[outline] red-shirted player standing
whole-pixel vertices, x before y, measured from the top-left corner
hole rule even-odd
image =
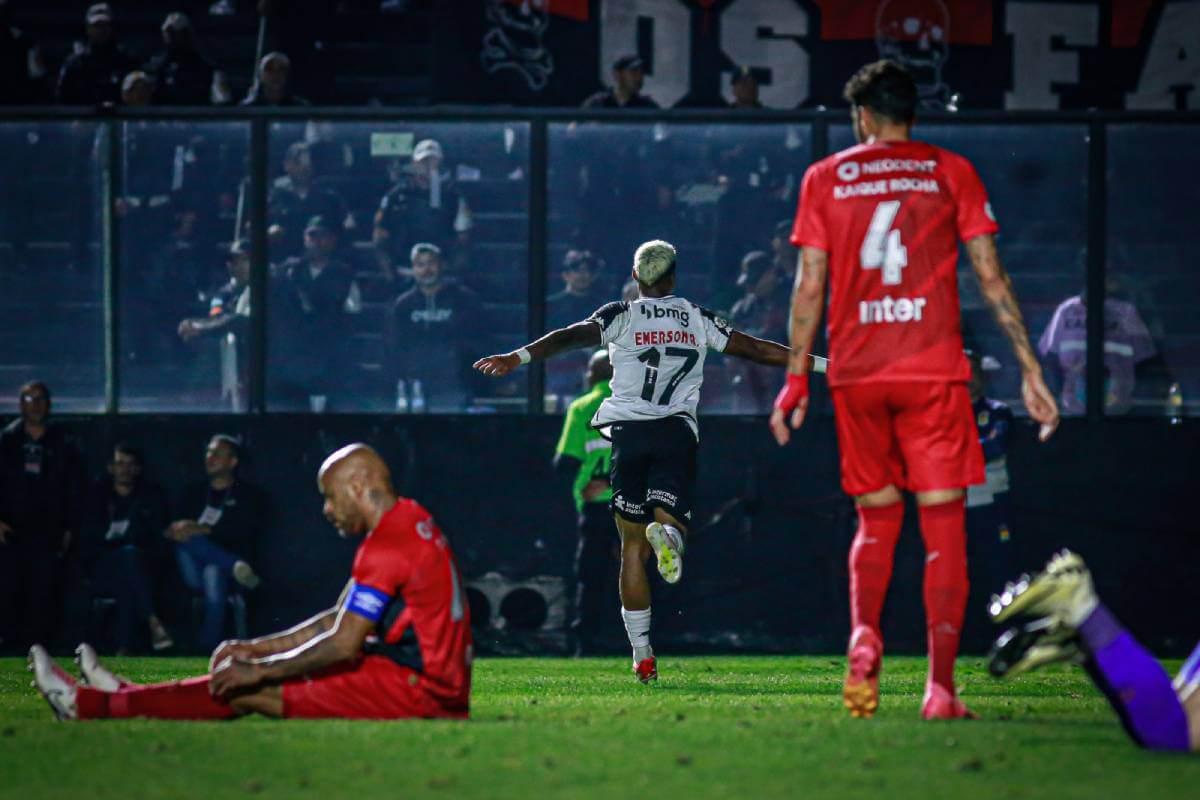
[[[827,273],[830,282],[828,380],[834,404],[844,490],[855,497],[860,524],[849,555],[852,628],[843,701],[854,717],[870,717],[878,706],[878,679],[883,647],[879,624],[903,516],[902,489],[916,494],[926,555],[924,590],[930,667],[922,709],[924,719],[971,716],[956,694],[952,675],[967,592],[963,488],[985,478],[967,385],[971,370],[963,352],[956,271],[959,239],[964,241],[984,296],[1010,342],[1022,370],[1022,397],[1030,416],[1041,423],[1040,438],[1045,440],[1058,424],[1058,411],[1031,346],[1008,276],[998,260],[993,237],[998,228],[976,171],[964,157],[909,138],[918,95],[912,77],[896,63],[882,60],[863,67],[844,88],[859,144],[812,165],[805,175],[792,241],[803,248],[792,301],[791,353],[808,353],[820,319]],[[802,423],[808,402],[807,372],[794,354],[785,386],[777,398],[769,425],[780,444]]]
[[[250,641],[227,641],[214,650],[209,675],[151,686],[139,686],[120,679],[101,665],[90,647],[82,644],[77,652],[87,685],[77,685],[37,644],[30,651],[30,664],[37,686],[60,719],[126,718],[225,719],[255,712],[274,717],[325,718],[463,718],[468,717],[471,670],[470,616],[450,546],[427,511],[414,501],[396,496],[387,466],[371,447],[354,443],[328,456],[318,474],[318,486],[325,499],[324,514],[344,535],[366,536],[355,555],[350,580],[336,606],[283,633]]]

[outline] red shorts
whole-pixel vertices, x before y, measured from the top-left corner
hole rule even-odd
[[[876,491],[890,485],[913,492],[960,488],[983,482],[985,477],[983,457],[967,385],[963,383],[924,382],[877,382],[831,388],[841,462],[842,487],[848,494],[856,496]]]
[[[332,668],[308,677],[288,680],[282,683],[284,718],[400,719],[405,718],[467,718],[467,709],[448,709],[422,686],[420,673],[410,668],[402,666],[383,656],[369,655],[351,665]]]

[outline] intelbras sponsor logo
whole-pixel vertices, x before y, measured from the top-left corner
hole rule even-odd
[[[632,503],[628,501],[623,497],[618,496],[614,498],[614,504],[618,510],[627,514],[636,515],[640,515],[644,513],[644,508],[642,504],[638,503]]]
[[[904,323],[922,320],[923,310],[927,302],[927,298],[921,297],[911,298],[885,296],[879,300],[860,301],[859,305],[860,319],[860,324],[891,323]]]

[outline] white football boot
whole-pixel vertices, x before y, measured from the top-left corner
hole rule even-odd
[[[1082,558],[1069,550],[1064,550],[1051,558],[1042,572],[1032,577],[1024,575],[1015,583],[1007,584],[1003,592],[992,596],[988,611],[993,622],[1001,623],[1018,615],[1038,619],[1047,618],[1055,624],[1049,627],[1067,629],[1063,632],[1073,633],[1096,607],[1099,603],[1090,574]]]
[[[93,647],[86,643],[82,643],[75,650],[75,661],[80,671],[83,684],[105,692],[116,692],[129,684],[102,665],[96,652]]]
[[[28,653],[28,668],[34,675],[33,685],[43,696],[51,707],[58,720],[74,720],[78,718],[76,702],[77,686],[73,678],[60,668],[42,645],[34,644]]]
[[[682,558],[683,546],[681,535],[671,536],[662,523],[652,522],[647,525],[645,535],[656,555],[658,571],[665,581],[672,584],[678,583],[682,576],[683,566]]]

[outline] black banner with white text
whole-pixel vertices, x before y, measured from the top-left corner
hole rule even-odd
[[[749,66],[759,78],[761,102],[769,108],[839,106],[843,82],[862,64],[885,56],[905,63],[916,75],[927,108],[1040,110],[1096,108],[1142,110],[1200,109],[1200,3],[1195,0],[1108,0],[1104,2],[945,0],[476,0],[439,0],[434,23],[435,102],[572,106],[611,81],[610,65],[620,54],[637,53],[646,63],[645,92],[663,106],[719,107],[730,97],[730,77],[738,66]]]

